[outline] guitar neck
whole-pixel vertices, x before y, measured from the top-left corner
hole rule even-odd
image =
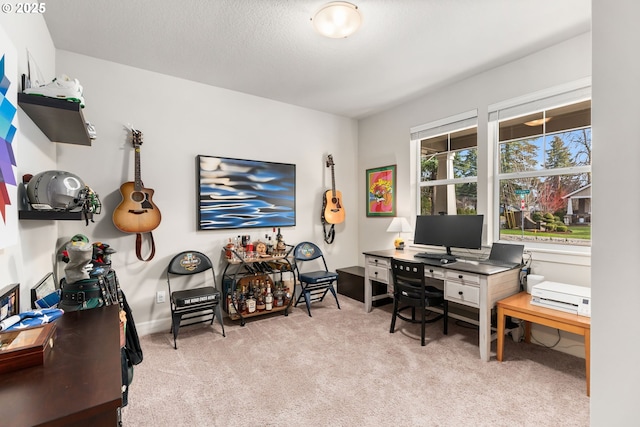
[[[141,191],[143,187],[141,177],[141,173],[140,150],[140,146],[135,146],[135,165],[134,186],[134,190],[137,191]]]
[[[334,166],[332,163],[331,167],[332,185],[332,197],[335,198],[336,198],[335,179]]]

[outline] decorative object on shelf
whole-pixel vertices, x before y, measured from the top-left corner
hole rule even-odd
[[[356,5],[342,1],[334,1],[326,4],[319,9],[311,19],[313,26],[321,35],[331,38],[345,38],[355,33],[361,24],[362,18]]]
[[[18,224],[17,209],[18,193],[16,173],[17,167],[16,154],[16,142],[14,138],[18,129],[12,124],[17,110],[16,94],[17,89],[10,79],[17,75],[17,57],[15,49],[11,41],[6,35],[4,31],[0,31],[0,45],[3,49],[0,53],[0,102],[3,106],[0,110],[0,138],[6,142],[2,144],[3,148],[0,153],[0,249],[18,244]]]
[[[398,232],[398,237],[394,241],[394,245],[396,249],[400,250],[404,249],[404,240],[401,235],[401,233],[407,233],[412,231],[412,229],[406,218],[402,217],[395,217],[391,222],[386,231],[389,232]]]
[[[287,250],[287,246],[284,241],[281,233],[281,229],[279,227],[278,230],[276,237],[276,243],[274,253],[276,255],[284,255]]]
[[[368,169],[366,171],[366,184],[367,190],[366,213],[367,217],[391,217],[396,215],[396,165]]]
[[[33,95],[79,103],[81,108],[84,108],[85,104],[83,93],[83,88],[78,79],[72,78],[66,75],[62,75],[55,78],[49,83],[24,89],[23,92],[29,95]]]
[[[121,231],[136,234],[136,254],[138,259],[142,261],[150,261],[155,256],[155,245],[152,232],[160,224],[161,218],[161,212],[152,200],[154,190],[149,188],[145,188],[141,179],[140,154],[140,147],[143,142],[143,135],[141,131],[134,128],[130,128],[135,155],[135,174],[134,181],[125,182],[120,187],[122,200],[112,214],[112,219],[115,226]],[[147,234],[149,238],[151,251],[149,255],[146,259],[141,255],[143,234]]]
[[[296,188],[296,166],[292,164],[198,155],[196,159],[198,176],[198,229],[202,230],[248,228],[256,228],[292,226],[296,224],[295,198]]]

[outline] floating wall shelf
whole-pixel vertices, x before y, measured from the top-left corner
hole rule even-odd
[[[86,123],[79,103],[65,100],[45,97],[41,96],[18,93],[18,103],[23,110],[52,142],[66,143],[91,146],[91,140],[88,133]]]

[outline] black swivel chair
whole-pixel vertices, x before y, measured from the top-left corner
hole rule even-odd
[[[438,288],[426,284],[425,267],[423,263],[392,259],[391,264],[394,284],[394,296],[393,311],[390,329],[390,334],[395,332],[396,317],[412,323],[421,323],[421,345],[425,346],[425,325],[444,318],[444,326],[443,331],[446,336],[448,332],[448,303],[444,296],[444,292]],[[438,314],[435,318],[426,319],[426,313],[430,307],[438,306],[442,308],[444,314]],[[400,312],[411,307],[411,319]],[[420,319],[416,321],[416,307],[419,311]]]
[[[327,264],[321,249],[313,243],[309,242],[302,242],[295,247],[293,252],[294,256],[294,271],[301,288],[300,294],[296,301],[295,306],[304,299],[310,317],[311,317],[310,306],[312,302],[322,301],[328,292],[331,292],[335,299],[339,310],[340,307],[334,285],[337,281],[338,277],[337,273],[328,270]],[[303,263],[316,260],[316,263],[310,263],[303,267]],[[315,270],[319,266],[323,266],[325,269]],[[314,271],[302,271],[306,267]]]
[[[173,335],[175,349],[177,349],[176,339],[181,326],[186,326],[209,321],[212,325],[216,315],[222,328],[222,335],[225,336],[221,307],[221,293],[217,289],[215,274],[211,261],[206,255],[197,251],[184,251],[174,256],[170,262],[167,271],[167,281],[169,292],[172,321],[171,328]],[[186,278],[181,281],[181,290],[172,291],[170,281],[171,275],[192,276],[202,273],[201,277]],[[209,269],[211,273],[213,286],[206,286],[208,274],[205,274]]]

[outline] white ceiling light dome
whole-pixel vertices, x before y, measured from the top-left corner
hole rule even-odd
[[[328,3],[319,9],[311,20],[316,30],[321,34],[327,37],[334,38],[344,38],[350,36],[360,27],[362,20],[358,7],[348,2],[337,1]]]

